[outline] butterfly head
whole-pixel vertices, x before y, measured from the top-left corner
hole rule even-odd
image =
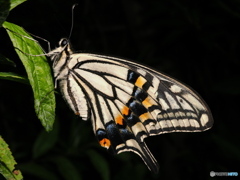
[[[63,55],[64,53],[66,57],[67,56],[68,56],[72,54],[73,53],[72,50],[69,40],[66,38],[62,38],[59,42],[59,46],[53,50],[51,51],[47,54],[53,62],[55,62],[59,60]]]

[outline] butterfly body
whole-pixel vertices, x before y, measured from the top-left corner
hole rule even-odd
[[[210,110],[205,103],[194,91],[177,81],[165,75],[145,66],[123,59],[95,54],[79,53],[74,53],[67,39],[62,39],[59,43],[59,47],[54,50],[49,52],[48,55],[53,62],[53,68],[55,80],[55,87],[59,81],[59,86],[64,98],[76,115],[78,115],[84,120],[91,119],[94,132],[101,146],[113,150],[116,154],[126,151],[131,151],[137,153],[143,160],[150,170],[158,172],[158,164],[143,140],[147,137],[164,133],[177,132],[194,132],[203,131],[211,128],[213,121]]]

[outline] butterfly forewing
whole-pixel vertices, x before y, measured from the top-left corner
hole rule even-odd
[[[144,138],[162,133],[179,132],[188,132],[203,131],[211,128],[213,121],[210,111],[202,99],[194,91],[177,81],[165,75],[147,67],[133,62],[122,59],[94,54],[78,53],[73,53],[67,39],[62,39],[59,43],[59,47],[48,53],[53,63],[53,69],[56,82],[59,81],[60,88],[65,99],[72,110],[84,120],[91,119],[94,132],[101,146],[111,150],[116,153],[120,153],[126,151],[130,151],[134,152],[140,156],[151,171],[158,172],[158,167],[157,162],[144,142]]]

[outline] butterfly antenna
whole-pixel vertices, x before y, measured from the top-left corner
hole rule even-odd
[[[22,35],[16,32],[11,30],[11,29],[6,28],[6,30],[10,31],[15,34],[25,38],[28,39],[29,39],[34,42],[38,44],[44,53],[45,54],[33,55],[29,54],[22,51],[18,48],[16,46],[15,49],[16,49],[23,53],[24,54],[34,56],[42,56],[47,55],[47,54],[44,49],[43,49],[39,43],[40,42],[30,37]],[[35,35],[31,33],[30,33],[23,28],[22,28],[23,30],[32,36],[33,36],[48,43],[48,47],[49,51],[51,51],[50,44],[50,42],[45,39]]]
[[[74,8],[79,4],[74,4],[72,7],[72,18],[71,27],[68,39],[70,39],[70,38],[72,34],[74,23]]]

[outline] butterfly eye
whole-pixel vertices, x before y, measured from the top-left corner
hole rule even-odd
[[[65,38],[61,39],[59,42],[59,46],[63,47],[68,44],[68,40]]]

